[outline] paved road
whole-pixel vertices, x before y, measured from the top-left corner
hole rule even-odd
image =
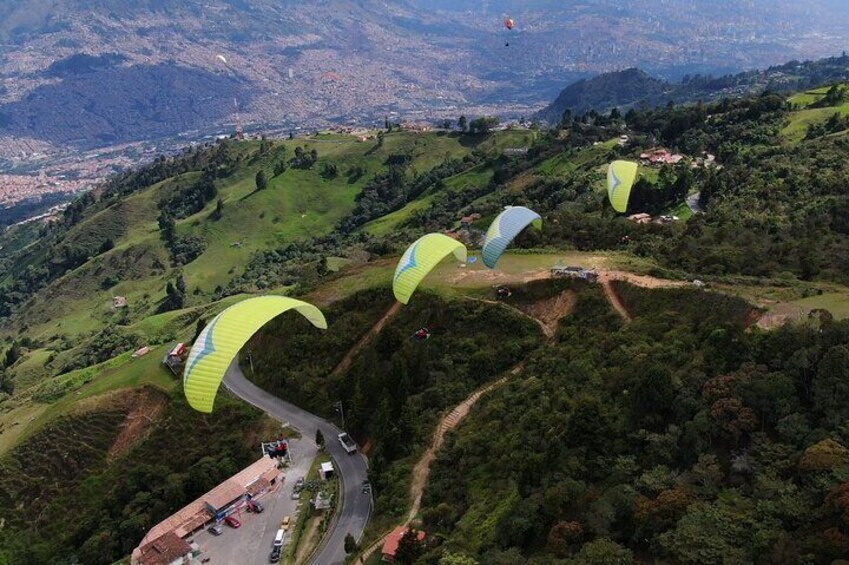
[[[213,557],[210,565],[223,564],[262,565],[267,564],[276,533],[284,516],[289,515],[294,520],[300,506],[308,504],[307,499],[295,500],[291,498],[295,481],[300,477],[305,477],[316,455],[316,447],[312,439],[290,440],[290,452],[293,461],[284,471],[284,481],[277,490],[259,499],[266,509],[261,515],[243,512],[237,517],[243,525],[236,531],[223,524],[224,533],[220,536],[214,536],[204,530],[197,532],[193,537],[204,553],[203,557]]]
[[[342,508],[334,528],[326,534],[324,543],[312,560],[313,565],[332,565],[343,564],[345,559],[344,540],[347,534],[351,533],[358,542],[361,538],[370,516],[372,502],[371,495],[362,494],[362,483],[367,477],[367,467],[365,458],[358,452],[353,455],[347,454],[337,439],[337,434],[341,432],[336,426],[292,404],[281,400],[253,384],[245,378],[237,362],[234,362],[228,370],[224,383],[233,394],[264,411],[273,417],[289,424],[300,431],[304,438],[308,440],[315,437],[316,430],[320,428],[326,440],[327,449],[340,476],[344,495]]]

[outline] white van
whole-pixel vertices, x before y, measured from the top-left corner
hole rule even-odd
[[[275,537],[273,545],[275,547],[281,547],[283,544],[285,536],[285,530],[283,529],[278,529],[278,530]]]

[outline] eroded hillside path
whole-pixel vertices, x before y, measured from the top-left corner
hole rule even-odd
[[[412,500],[412,504],[405,520],[401,525],[406,528],[411,524],[420,510],[422,497],[430,475],[430,467],[443,443],[448,432],[456,428],[469,413],[471,409],[483,395],[501,386],[507,382],[509,377],[519,374],[524,367],[525,362],[523,361],[510,370],[508,374],[476,390],[443,417],[436,428],[430,445],[416,464],[412,472],[410,488],[410,496]],[[385,538],[393,530],[389,530],[384,533],[359,556],[362,561],[367,561],[382,545]]]
[[[632,319],[629,313],[622,302],[612,284],[611,279],[604,277],[605,278],[599,277],[599,282],[608,301],[620,316],[624,322],[629,323]]]
[[[412,503],[402,527],[407,527],[414,521],[421,507],[421,502],[425,488],[428,482],[431,466],[444,442],[446,434],[457,427],[468,415],[473,407],[483,395],[507,383],[510,378],[521,373],[525,365],[524,359],[500,378],[476,390],[442,417],[435,430],[429,446],[413,468],[410,486],[410,497]],[[506,307],[524,317],[531,319],[540,326],[549,344],[553,342],[559,320],[571,312],[576,302],[576,294],[571,291],[565,291],[556,296],[540,301],[530,308],[531,313],[504,302],[470,297],[464,297],[470,300]],[[372,544],[360,554],[360,562],[365,562],[379,549],[391,530],[385,532]],[[385,323],[378,322],[374,328],[382,329]],[[538,312],[544,312],[544,315],[534,316]]]
[[[382,330],[398,313],[402,305],[400,302],[395,302],[367,333],[363,335],[357,343],[352,347],[341,361],[331,372],[331,376],[339,376],[349,369],[356,355],[374,339]]]

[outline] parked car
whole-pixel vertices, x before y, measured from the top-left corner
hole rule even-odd
[[[301,477],[296,480],[294,487],[294,490],[297,492],[301,491],[304,488],[305,484],[305,477]]]
[[[252,500],[248,502],[247,507],[248,512],[262,513],[264,510],[264,506],[258,501]]]
[[[224,530],[223,529],[220,525],[215,524],[209,527],[208,530],[209,533],[215,536],[218,536],[222,534]]]
[[[283,529],[279,529],[276,534],[273,544],[273,548],[278,548],[282,547],[286,536],[286,531]]]
[[[367,479],[363,481],[362,486],[362,492],[366,494],[370,494],[371,492],[371,488],[370,481]]]
[[[277,563],[280,561],[281,555],[281,547],[277,546],[275,546],[272,550],[270,555],[269,558],[269,562],[272,563]]]
[[[227,516],[224,521],[230,527],[235,529],[240,528],[241,524],[241,523],[236,517],[232,516]]]
[[[281,529],[285,530],[289,527],[291,519],[289,515],[285,515],[281,523]]]
[[[291,498],[294,500],[299,500],[301,496],[301,494],[297,491],[293,491]]]

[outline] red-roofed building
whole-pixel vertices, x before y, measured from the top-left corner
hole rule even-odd
[[[481,214],[477,213],[473,213],[460,219],[461,223],[463,227],[467,228],[474,222],[481,218]]]
[[[669,151],[663,148],[654,148],[640,154],[640,158],[644,164],[649,165],[676,164],[684,159],[683,155],[670,153]]]
[[[173,532],[167,532],[167,533],[152,541],[140,547],[138,551],[139,553],[135,562],[139,565],[182,565],[190,562],[192,550],[191,546]]]
[[[386,537],[382,549],[383,561],[391,563],[394,562],[397,550],[402,537],[410,531],[407,526],[399,526]],[[426,533],[423,531],[415,531],[420,542],[424,541],[426,537]]]
[[[174,542],[175,537],[178,541],[210,523],[219,521],[231,513],[238,513],[246,505],[249,498],[256,499],[267,493],[276,489],[282,482],[282,474],[277,467],[278,462],[274,459],[264,456],[232,477],[221,483],[205,494],[150,529],[138,547],[132,552],[131,565],[162,565],[183,564],[182,560],[164,561],[156,561],[152,559],[171,557],[172,553],[168,548],[185,547]]]

